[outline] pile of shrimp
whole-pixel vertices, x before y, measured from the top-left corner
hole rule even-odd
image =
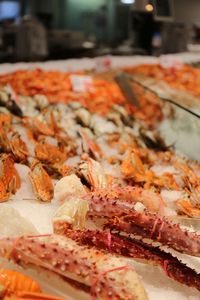
[[[125,71],[129,73],[141,73],[147,76],[153,77],[159,80],[163,80],[170,85],[170,86],[179,90],[186,91],[190,93],[195,96],[199,97],[200,95],[200,70],[196,68],[192,67],[188,65],[184,65],[179,68],[163,68],[161,65],[157,64],[153,65],[149,65],[145,64],[146,65],[141,65],[134,67],[126,68]]]
[[[163,119],[162,104],[157,97],[149,92],[145,92],[144,89],[139,86],[134,86],[134,90],[140,104],[140,108],[139,109],[129,104],[128,103],[119,87],[114,80],[114,74],[110,72],[109,77],[103,74],[97,76],[94,74],[89,74],[92,78],[92,88],[84,92],[75,92],[70,79],[71,73],[55,71],[44,71],[40,69],[36,69],[34,70],[21,70],[0,76],[0,86],[10,85],[17,95],[28,96],[45,95],[51,104],[62,103],[66,104],[73,101],[78,101],[91,112],[105,115],[111,111],[113,105],[122,105],[130,112],[138,118],[145,121],[149,125],[152,127]],[[79,72],[78,75],[87,75],[83,72]]]
[[[110,109],[113,104],[123,104],[125,100],[120,90],[116,84],[111,82],[107,82],[102,79],[93,78],[93,88],[85,93],[78,93],[74,92],[72,86],[70,78],[71,73],[55,71],[44,71],[40,69],[36,69],[34,70],[20,70],[15,72],[0,76],[0,85],[3,86],[7,84],[11,85],[17,94],[25,96],[33,96],[39,94],[45,95],[48,99],[50,103],[68,103],[74,100],[80,102],[91,111],[98,111],[105,115]],[[77,74],[84,74],[84,72],[80,72]],[[110,101],[106,101],[107,98]]]

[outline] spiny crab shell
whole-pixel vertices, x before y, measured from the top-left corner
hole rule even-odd
[[[67,281],[70,280],[79,284],[79,287],[84,287],[84,290],[87,290],[94,299],[115,300],[144,300],[148,299],[140,279],[134,269],[128,265],[124,260],[97,250],[83,246],[78,245],[76,242],[63,236],[55,235],[48,235],[46,236],[11,238],[0,239],[0,255],[4,257],[9,254],[9,258],[18,264],[24,267],[29,267],[39,269],[45,269],[59,275]]]

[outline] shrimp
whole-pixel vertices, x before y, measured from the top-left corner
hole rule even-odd
[[[6,300],[23,299],[35,299],[40,300],[44,299],[49,300],[63,300],[60,298],[48,295],[42,293],[42,290],[38,283],[29,277],[15,270],[1,269],[0,272],[0,297],[4,297],[2,298]]]

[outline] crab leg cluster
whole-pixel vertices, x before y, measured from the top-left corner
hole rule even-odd
[[[110,198],[112,197],[104,197],[99,194],[100,193],[89,193],[84,196],[84,200],[87,200],[89,205],[89,210],[88,214],[92,217],[106,218],[104,225],[108,228],[123,232],[130,234],[140,235],[144,238],[149,238],[159,242],[164,245],[169,246],[174,249],[180,252],[187,254],[196,256],[200,256],[200,239],[198,235],[194,233],[181,229],[179,225],[172,222],[163,217],[158,214],[145,210],[142,212],[138,212],[131,204],[126,201]]]
[[[86,245],[95,247],[95,248],[104,250],[107,252],[117,254],[125,257],[129,257],[150,264],[154,265],[159,266],[163,269],[167,276],[181,283],[191,287],[194,287],[200,291],[200,275],[177,259],[170,254],[163,251],[156,247],[133,238],[129,238],[121,236],[120,235],[104,231],[90,230],[67,230],[65,233],[66,236],[71,238],[76,241],[81,245]]]

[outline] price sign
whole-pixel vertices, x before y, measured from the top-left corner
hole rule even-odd
[[[183,65],[182,61],[178,58],[173,56],[167,55],[162,55],[164,56],[160,56],[159,61],[160,66],[167,69],[181,69]]]
[[[87,92],[93,90],[93,80],[91,76],[77,75],[71,75],[70,78],[72,86],[73,91],[76,92],[83,92],[81,93]]]
[[[95,64],[95,71],[98,73],[102,72],[106,72],[110,70],[112,66],[112,61],[110,56],[103,56],[105,57],[100,57],[96,59]]]

